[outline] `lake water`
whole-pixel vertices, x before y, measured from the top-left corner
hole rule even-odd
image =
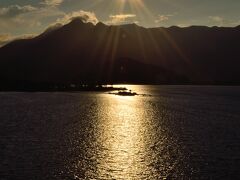
[[[240,179],[240,87],[202,86],[128,86],[128,88],[146,96],[125,97],[104,93],[93,92],[65,93],[60,92],[52,93],[28,93],[0,92],[0,179],[175,179]]]

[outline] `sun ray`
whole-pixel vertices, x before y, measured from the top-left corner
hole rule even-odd
[[[113,9],[117,13],[121,14],[125,12],[127,8],[131,9],[129,13],[136,14],[140,22],[147,22],[151,19],[155,18],[154,14],[152,13],[144,2],[143,0],[117,0],[115,1],[111,1],[111,3],[109,3],[108,8]],[[110,59],[110,66],[109,64],[110,69],[109,76],[111,76],[111,70],[115,60],[118,47],[119,37],[119,29],[111,28],[111,29],[107,43],[104,52],[106,59]],[[189,59],[183,51],[178,45],[170,34],[163,29],[160,29],[165,37],[169,42],[171,45],[180,56],[187,63],[189,63]],[[153,53],[156,53],[161,56],[161,58],[164,62],[164,58],[165,59],[161,53],[161,49],[158,42],[157,43],[154,37],[155,36],[151,32],[147,31],[148,38],[150,42],[154,45]],[[138,41],[142,54],[142,58],[146,59],[145,55],[147,50],[144,45],[143,42],[143,38],[145,37],[142,37],[140,32],[136,29],[136,33]],[[105,0],[99,0],[93,5],[95,6],[103,2]],[[112,49],[111,53],[106,53],[110,50],[108,49]]]

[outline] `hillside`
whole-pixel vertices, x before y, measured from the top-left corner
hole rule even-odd
[[[207,27],[195,26],[184,28],[175,27],[163,28],[144,28],[134,24],[115,26],[108,26],[102,23],[95,25],[88,23],[83,23],[80,19],[76,19],[68,24],[56,29],[49,30],[32,39],[14,41],[0,48],[0,77],[2,84],[6,84],[20,82],[45,83],[118,83],[123,82],[157,84],[240,84],[240,26],[234,28],[216,27]]]

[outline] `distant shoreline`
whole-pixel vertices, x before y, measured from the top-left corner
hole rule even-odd
[[[7,87],[8,86],[1,87],[0,85],[0,92],[74,92],[106,92],[115,91],[130,90],[125,87],[125,86],[134,85],[141,85],[160,86],[216,86],[235,87],[240,87],[240,84],[157,84],[129,83],[119,83],[111,85],[93,86],[88,86],[68,87],[64,86],[58,87],[53,87],[47,86],[49,87],[37,86],[19,87],[13,86],[15,87],[11,86]],[[121,86],[119,87],[113,87],[115,86]]]
[[[127,88],[123,87],[104,86],[79,86],[73,87],[64,86],[64,85],[59,87],[53,86],[44,86],[46,87],[40,86],[42,87],[38,86],[34,87],[35,86],[21,87],[0,87],[0,92],[103,92],[114,91],[127,90]]]

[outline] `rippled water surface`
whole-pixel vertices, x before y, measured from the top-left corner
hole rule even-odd
[[[111,94],[91,92],[69,93],[26,93],[0,92],[0,179],[174,179],[235,179],[240,178],[240,87],[182,86],[127,86],[131,89],[147,96],[124,97]]]

